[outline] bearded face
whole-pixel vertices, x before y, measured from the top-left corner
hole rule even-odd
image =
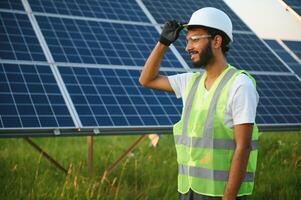
[[[214,55],[213,57],[213,52],[211,46],[211,41],[210,38],[207,44],[204,48],[199,51],[193,51],[192,55],[193,54],[198,54],[198,59],[192,60],[192,63],[193,67],[197,68],[201,68],[205,69],[207,65],[213,61]]]

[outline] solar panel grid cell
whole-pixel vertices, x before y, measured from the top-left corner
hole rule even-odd
[[[257,88],[260,96],[260,99],[257,111],[258,112],[256,121],[260,124],[274,124],[297,123],[301,123],[301,99],[300,101],[301,90],[300,92],[301,83],[296,77],[292,76],[281,76],[259,75],[255,75],[256,80],[257,84]]]
[[[0,12],[0,59],[20,60],[33,61],[44,61],[46,60],[41,47],[35,34],[32,27],[27,15],[23,14]]]
[[[0,3],[0,8],[3,9],[15,10],[19,10],[24,11],[24,8],[22,4],[21,0],[1,0]]]
[[[233,23],[234,30],[247,31],[251,31],[234,12],[226,5],[224,1],[218,0],[188,0],[184,1],[178,0],[169,1],[151,0],[143,0],[143,2],[147,8],[153,16],[158,23],[163,24],[168,20],[174,19],[183,22],[188,22],[191,15],[194,11],[203,7],[215,7],[222,10],[229,15]]]
[[[301,76],[301,64],[297,62],[297,60],[292,57],[276,40],[265,40],[265,41],[279,56],[300,78]],[[291,51],[297,55],[296,52],[298,51],[298,47],[300,50],[300,47],[296,46],[296,50],[294,51],[293,49],[295,48],[290,49]],[[296,44],[301,43],[301,42],[295,41],[294,43]]]
[[[41,29],[49,46],[49,48],[56,62],[84,63],[87,64],[103,64],[129,66],[143,66],[153,46],[157,40],[158,34],[154,27],[149,26],[133,25],[111,23],[90,21],[38,16],[37,19]],[[162,67],[173,67],[182,68],[182,66],[169,49],[162,63]]]
[[[176,100],[169,94],[162,92],[156,92],[142,88],[138,83],[139,71],[135,70],[107,69],[95,68],[59,67],[61,73],[64,81],[70,94],[76,109],[84,126],[143,126],[151,125],[155,126],[164,125],[171,125],[180,116],[181,108],[180,102]]]
[[[135,0],[112,1],[102,0],[51,0],[53,1],[47,0],[29,0],[31,7],[34,12],[50,13],[57,14],[75,16],[88,17],[105,19],[118,20],[132,21],[141,22],[150,22],[146,16],[143,12],[139,7]]]
[[[292,5],[296,5],[297,7],[297,5],[301,6],[301,4],[299,0],[283,0],[286,2]]]
[[[1,128],[7,128],[11,127],[18,128],[57,127],[72,127],[74,126],[73,122],[57,84],[51,71],[48,66],[30,65],[6,64],[0,64],[0,116],[2,123]]]
[[[290,49],[291,51],[297,55],[300,60],[301,60],[301,41],[283,41]]]

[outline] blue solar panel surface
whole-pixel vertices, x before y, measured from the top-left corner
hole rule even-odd
[[[1,0],[0,3],[0,7],[1,9],[22,10],[24,11],[24,8],[22,4],[21,0]]]
[[[257,88],[260,98],[259,104],[257,110],[257,115],[256,122],[259,124],[283,124],[292,123],[301,124],[301,89],[301,83],[295,76],[291,75],[259,75],[255,75],[256,82],[257,84]]]
[[[296,6],[301,6],[301,4],[300,0],[283,0],[286,2],[291,5]]]
[[[219,0],[184,0],[186,1],[178,0],[169,1],[153,0],[143,0],[143,2],[147,8],[153,16],[158,23],[163,24],[168,20],[174,19],[183,22],[188,22],[190,17],[193,12],[203,7],[215,7],[222,10],[229,15],[232,21],[234,30],[249,31],[251,30],[242,21],[223,1]]]
[[[10,13],[4,12],[0,12],[0,59],[20,60],[35,61],[47,61],[43,53],[42,49],[34,32],[30,22],[26,14],[22,14]]]
[[[49,66],[30,65],[12,64],[0,64],[0,128],[7,128],[52,127],[70,127],[74,126],[73,122],[60,91]]]
[[[109,69],[60,67],[60,71],[69,92],[75,105],[77,111],[84,126],[126,126],[169,125],[177,121],[181,112],[181,103],[169,94],[141,88],[138,83],[139,72],[136,70],[129,70]],[[260,102],[258,108],[257,124],[272,124],[301,123],[301,107],[300,92],[301,83],[295,76],[291,75],[272,76],[268,75],[255,75],[257,82],[257,86],[260,97]]]
[[[170,125],[179,120],[181,109],[181,101],[175,99],[174,95],[147,89],[141,87],[138,81],[139,74],[139,70],[107,69],[96,68],[68,67],[59,67],[60,72],[77,111],[82,122],[83,126],[151,126]]]
[[[28,0],[34,13],[20,14],[19,10],[24,10],[21,1],[0,1],[0,22],[0,128],[75,128],[73,121],[63,97],[56,80],[61,75],[68,94],[82,124],[80,128],[93,127],[126,127],[169,126],[179,120],[183,103],[172,94],[142,88],[138,82],[140,71],[160,35],[156,29],[157,24],[152,24],[135,0],[117,1],[97,0]],[[211,6],[219,8],[225,11],[233,21],[234,29],[234,42],[231,46],[228,56],[228,62],[236,67],[254,72],[260,97],[257,119],[257,124],[301,124],[300,82],[286,67],[223,1],[218,0],[192,1],[168,0],[164,1],[154,0],[141,0],[158,23],[163,24],[166,20],[173,19],[187,22],[192,12],[202,7]],[[184,68],[173,52],[169,48],[161,65],[164,69],[160,74],[167,75],[185,72]],[[36,28],[40,29],[50,51],[51,56],[46,60],[40,44],[27,15],[33,15],[37,20]],[[266,41],[269,45],[294,71],[299,64],[285,51],[272,41]],[[182,32],[179,40],[175,43],[175,47],[188,65],[190,65],[190,59],[185,51],[185,33]],[[284,41],[286,45],[300,57],[300,43],[288,43]],[[53,64],[58,66],[58,74],[53,74],[48,63],[52,64],[51,55],[54,60]]]
[[[298,7],[293,7],[293,8],[298,15],[301,16],[301,7],[300,6]]]
[[[98,18],[120,20],[132,21],[143,22],[149,22],[148,18],[140,8],[135,0],[110,1],[104,0],[55,0],[51,1],[47,0],[29,0],[32,10],[38,12],[53,13],[57,14],[77,16]]]
[[[300,78],[301,76],[301,64],[296,61],[287,51],[283,48],[282,47],[276,40],[265,40],[265,41],[277,54]]]
[[[301,58],[301,41],[283,41],[289,48],[289,49],[299,57],[300,60]]]
[[[113,23],[78,20],[50,17],[38,16],[37,19],[55,61],[58,62],[84,63],[89,64],[104,64],[128,66],[143,66],[150,52],[157,40],[159,36],[154,27],[148,26]],[[181,64],[169,49],[162,63],[162,67],[175,67],[182,68]]]

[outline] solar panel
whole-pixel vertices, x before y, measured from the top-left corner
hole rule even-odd
[[[81,20],[68,19],[55,17],[51,17],[37,16],[38,22],[50,49],[55,61],[58,62],[83,63],[90,64],[103,64],[127,66],[143,66],[150,52],[159,36],[154,27],[148,26],[126,24],[105,22],[100,22]],[[173,67],[182,68],[180,63],[169,49],[162,63],[162,67]]]
[[[288,5],[300,16],[301,16],[301,4],[300,0],[284,0],[284,2]]]
[[[257,80],[258,91],[261,97],[258,109],[257,124],[262,125],[296,125],[301,126],[300,80],[272,53],[271,49],[295,71],[296,60],[292,59],[283,48],[275,48],[273,42],[269,42],[270,50],[223,1],[217,0],[193,1],[167,0],[163,1],[155,0],[151,1],[147,0],[138,1],[134,0],[117,1],[103,0],[29,0],[25,14],[21,1],[0,1],[0,29],[0,136],[8,129],[17,131],[30,128],[49,129],[73,129],[77,127],[81,133],[92,131],[96,128],[110,128],[118,130],[136,130],[135,128],[151,129],[169,127],[179,120],[183,104],[173,94],[142,88],[138,82],[140,71],[151,51],[159,38],[158,23],[162,25],[166,20],[175,19],[187,22],[192,12],[202,7],[211,6],[219,8],[225,11],[233,21],[234,29],[234,41],[228,54],[228,61],[237,68],[241,68],[251,71]],[[185,50],[184,32],[182,32],[180,38],[175,44],[176,49],[168,49],[161,65],[161,74],[166,75],[185,72],[187,63],[191,63]],[[297,44],[286,44],[293,51],[298,55],[300,51]],[[154,23],[150,15],[157,21]]]
[[[42,50],[37,38],[34,32],[31,24],[27,16],[28,15],[14,13],[0,12],[0,59],[20,60],[33,61],[46,61],[45,57]]]
[[[297,55],[300,60],[301,58],[301,41],[283,41],[289,48],[293,53]]]
[[[60,71],[82,122],[84,126],[152,126],[169,125],[176,122],[179,118],[181,111],[181,103],[171,95],[166,93],[143,89],[138,84],[139,71],[135,70],[130,70],[108,69],[96,68],[60,67]],[[257,86],[260,97],[260,102],[258,107],[257,124],[274,124],[301,123],[301,107],[300,92],[301,83],[295,76],[291,75],[254,75],[257,81]]]
[[[36,12],[41,12],[58,14],[67,15],[77,16],[98,18],[120,20],[132,21],[141,22],[150,22],[144,13],[139,7],[135,0],[110,1],[104,0],[43,0],[29,0],[32,10]]]
[[[142,0],[145,5],[157,22],[157,23],[164,24],[168,20],[174,19],[183,22],[188,22],[191,15],[195,11],[203,7],[215,7],[222,10],[229,15],[233,23],[234,30],[238,31],[250,31],[246,24],[242,22],[242,21],[223,1],[219,0],[188,0],[184,1],[180,0],[167,1],[155,0]]]
[[[140,72],[136,70],[91,68],[59,66],[59,70],[74,104],[81,121],[84,127],[95,126],[105,127],[110,126],[155,126],[170,125],[179,120],[182,107],[180,101],[175,99],[173,95],[163,92],[145,89],[140,86],[138,79]]]
[[[22,4],[21,0],[1,0],[0,3],[0,8],[2,9],[17,10],[23,10],[24,12],[24,8]]]
[[[271,51],[264,44],[256,35],[252,34],[245,34],[233,33],[234,41],[230,46],[230,50],[227,54],[227,59],[229,63],[238,68],[242,68],[243,69],[252,71],[281,72],[290,72]],[[191,61],[189,56],[185,49],[185,34],[181,34],[180,38],[175,44],[176,48],[178,49],[185,61],[191,65]]]
[[[52,72],[49,66],[13,64],[0,64],[0,128],[34,128],[74,127],[73,122]]]
[[[256,122],[259,124],[301,124],[301,98],[300,100],[301,92],[301,83],[295,76],[291,75],[270,75],[255,75],[256,82],[257,84],[257,88],[260,98],[259,104],[257,110],[257,115]]]
[[[279,43],[275,40],[265,40],[265,41],[279,56],[296,74],[300,77],[301,77],[301,64],[294,59]]]

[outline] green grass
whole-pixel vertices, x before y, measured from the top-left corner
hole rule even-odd
[[[259,142],[259,153],[258,157],[257,170],[255,182],[255,191],[252,199],[276,199],[301,200],[301,132],[297,133],[274,133],[264,134],[260,137]]]
[[[147,139],[106,179],[101,181],[104,169],[115,161],[118,157],[138,136],[116,136],[94,137],[94,174],[92,178],[87,178],[86,156],[87,152],[86,137],[36,138],[32,139],[70,171],[71,175],[65,175],[51,164],[36,151],[23,139],[0,139],[0,199],[36,199],[87,199],[116,200],[154,200],[158,199],[167,200],[177,199],[176,185],[177,167],[174,144],[171,135],[165,135],[160,139],[158,148],[151,148]],[[259,150],[258,167],[255,184],[255,190],[251,199],[301,199],[301,133],[264,133],[259,139]]]

